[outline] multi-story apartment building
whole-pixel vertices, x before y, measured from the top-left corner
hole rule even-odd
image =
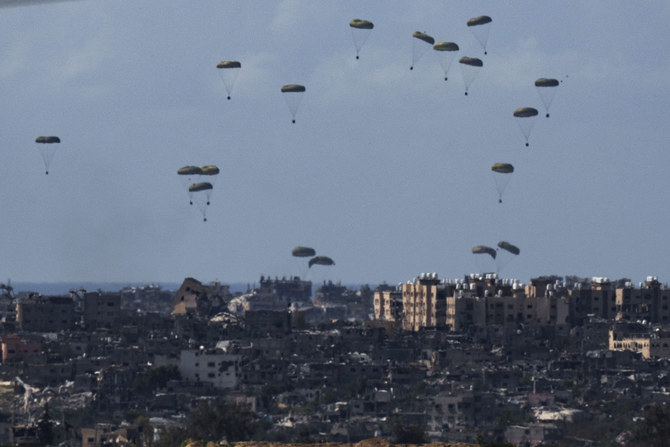
[[[71,297],[57,296],[50,297],[38,296],[32,297],[20,300],[17,306],[17,319],[19,327],[22,331],[35,332],[56,332],[73,330],[78,319],[78,315],[75,311],[75,303]]]
[[[482,328],[494,325],[511,327],[516,324],[550,326],[562,333],[593,319],[628,321],[644,320],[653,323],[670,323],[670,289],[659,283],[656,277],[648,277],[646,282],[636,290],[630,282],[611,282],[608,278],[598,277],[569,284],[554,276],[533,278],[528,286],[512,280],[500,279],[494,274],[466,276],[464,280],[439,281],[436,274],[422,274],[412,282],[408,282],[401,287],[401,301],[393,292],[376,292],[374,302],[375,318],[386,320],[401,319],[403,330],[416,331],[422,328],[446,328],[453,331],[462,331],[466,328]],[[394,302],[396,307],[391,311]]]
[[[373,295],[374,303],[374,311],[375,319],[394,322],[402,319],[403,304],[402,301],[402,291],[399,287],[398,289],[386,290],[375,290]]]
[[[618,288],[615,292],[615,320],[631,321],[644,320],[656,323],[670,323],[670,289],[663,287],[655,276],[648,276],[644,284],[640,283],[639,288],[634,288],[632,282],[626,282],[623,288]]]
[[[236,387],[240,379],[240,355],[234,354],[228,354],[219,350],[211,350],[199,349],[197,350],[182,350],[180,356],[179,369],[183,379],[198,382],[206,382],[210,383],[217,388],[232,388]]]
[[[493,325],[512,327],[521,324],[531,324],[559,326],[567,331],[569,320],[569,301],[564,295],[556,293],[555,284],[541,281],[531,281],[531,286],[524,286],[517,281],[499,279],[495,274],[466,276],[465,280],[449,281],[440,281],[435,274],[422,274],[413,282],[408,282],[402,286],[402,311],[396,311],[398,315],[402,315],[402,326],[404,330],[417,331],[422,328],[444,328],[454,331],[461,331],[467,328],[483,328]],[[386,315],[392,294],[375,293],[375,316],[379,319],[389,319]]]
[[[121,295],[118,293],[108,293],[90,292],[83,295],[83,320],[85,328],[89,329],[98,328],[114,328],[120,316],[121,302]]]
[[[423,273],[413,282],[408,282],[402,285],[403,320],[402,325],[405,330],[417,331],[421,328],[442,328],[446,326],[446,298],[452,288],[451,285],[443,283],[439,280],[436,273]]]
[[[670,358],[670,333],[663,331],[654,329],[647,324],[637,323],[614,323],[609,330],[609,350],[616,351],[631,351],[640,353],[644,359],[655,358]]]

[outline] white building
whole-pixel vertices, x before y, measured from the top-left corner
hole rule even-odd
[[[181,351],[179,367],[180,372],[183,379],[193,381],[207,382],[212,384],[218,388],[235,388],[239,382],[240,374],[240,356],[235,354],[227,354],[219,350],[209,350],[202,349],[198,350],[185,350]]]

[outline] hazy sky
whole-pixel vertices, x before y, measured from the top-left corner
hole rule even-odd
[[[543,274],[620,277],[641,281],[647,274],[670,280],[670,82],[670,3],[666,1],[363,1],[83,0],[0,8],[0,278],[18,281],[180,281],[187,275],[206,281],[256,281],[260,275],[297,275],[352,283],[403,282],[424,271],[455,279],[478,269],[471,247],[506,240],[518,246],[522,252],[499,273],[526,282]],[[418,30],[460,46],[459,56],[479,57],[485,62],[465,97],[460,64],[453,62],[447,83],[434,50],[425,53],[411,72],[413,32]],[[176,173],[180,166],[214,164],[221,168],[204,223]],[[292,247],[305,244],[336,260],[336,266],[305,268],[306,261],[290,257]],[[542,76],[561,80],[547,120],[533,81]],[[215,65],[222,60],[239,60],[242,65],[230,102]],[[279,88],[290,82],[307,86],[294,125]],[[46,176],[35,139],[39,135],[58,135],[62,141]],[[350,19],[368,19],[376,24],[356,61]],[[492,16],[486,56],[465,21],[483,14]],[[499,205],[491,165],[496,162],[512,163],[516,168]],[[511,112],[525,106],[539,108],[528,146]]]

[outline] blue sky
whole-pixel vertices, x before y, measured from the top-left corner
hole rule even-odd
[[[526,281],[544,274],[627,277],[639,282],[647,275],[670,278],[668,146],[670,139],[670,52],[670,6],[667,2],[589,1],[273,1],[143,1],[81,0],[17,6],[0,1],[0,133],[0,277],[20,281],[179,281],[186,276],[227,282],[256,281],[260,275],[302,274],[313,280],[330,279],[347,283],[404,282],[425,271],[453,279],[478,270],[471,248],[507,240],[522,250],[499,274]],[[412,33],[418,30],[460,45],[458,56],[479,57],[485,62],[466,95],[458,62],[452,65],[447,83],[434,51],[427,52],[412,69]],[[175,172],[180,166],[214,164],[221,167],[204,223]],[[336,266],[306,269],[289,254],[295,245],[307,245],[334,259]],[[57,135],[62,139],[47,177],[34,140],[38,135]],[[561,79],[547,120],[533,82],[542,76]],[[307,86],[294,125],[279,88],[289,82]],[[469,18],[485,14],[492,17],[486,56],[465,23]],[[490,167],[495,162],[513,163],[515,170],[500,205]],[[356,61],[349,20],[368,19],[376,24]],[[243,63],[230,100],[215,67],[223,59]],[[526,106],[540,109],[527,146],[511,112]]]

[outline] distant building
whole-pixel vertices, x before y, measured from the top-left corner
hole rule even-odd
[[[280,337],[291,333],[291,318],[287,309],[276,311],[268,310],[246,311],[244,315],[244,331],[246,336],[251,337],[263,337],[267,336]]]
[[[221,287],[217,282],[211,286],[204,285],[199,281],[191,277],[187,277],[175,294],[172,309],[172,315],[198,314],[203,316],[207,316],[220,310],[225,307],[225,301],[229,296],[228,287]]]
[[[20,300],[17,306],[17,319],[20,330],[28,332],[52,332],[69,331],[74,329],[78,320],[78,315],[75,311],[75,305],[74,301],[71,297],[59,296],[50,297],[40,296],[32,297]]]
[[[98,424],[93,428],[81,428],[82,442],[82,447],[93,447],[116,446],[120,447],[133,445],[128,438],[128,430],[125,428],[118,428],[110,424]]]
[[[42,352],[43,344],[38,341],[31,341],[12,334],[2,336],[1,342],[2,354],[2,363],[5,364],[9,362],[20,361],[28,361],[29,359],[38,357]]]
[[[516,329],[518,325],[554,326],[564,333],[569,330],[570,303],[568,298],[561,294],[555,294],[553,285],[536,282],[526,287],[516,281],[499,279],[496,274],[478,275],[468,275],[463,281],[440,281],[435,274],[422,274],[412,282],[408,282],[402,286],[402,325],[404,330],[417,331],[423,328],[444,328],[448,330],[459,332],[476,328],[485,328],[496,326]],[[379,319],[386,319],[385,315],[392,299],[392,294],[375,293],[375,316]]]
[[[670,290],[661,285],[656,277],[648,276],[644,284],[641,283],[639,288],[634,288],[631,282],[627,282],[623,288],[618,288],[615,293],[615,319],[621,321],[632,321],[645,320],[652,323],[658,323],[665,324],[670,323]]]
[[[306,281],[302,280],[297,276],[287,278],[285,277],[273,279],[269,277],[261,276],[260,281],[260,289],[275,295],[288,305],[295,303],[306,303],[311,300],[312,292],[312,285],[311,281]]]
[[[423,273],[413,282],[408,282],[402,285],[403,329],[413,331],[417,331],[421,328],[444,328],[446,325],[446,298],[449,293],[450,289],[441,284],[436,273]]]
[[[240,378],[240,356],[235,354],[227,354],[222,351],[199,349],[197,350],[183,350],[180,357],[179,368],[182,378],[190,381],[211,383],[215,388],[234,388],[238,385]]]
[[[373,294],[374,316],[375,320],[394,321],[400,321],[403,313],[403,293],[401,289],[391,288],[393,289],[376,289]]]
[[[670,333],[654,328],[651,326],[638,323],[614,323],[609,330],[609,350],[614,351],[629,351],[640,353],[644,359],[657,358],[670,358]]]
[[[109,293],[89,292],[84,294],[83,299],[83,319],[84,327],[88,330],[106,328],[110,329],[116,327],[120,315],[121,303],[121,295],[118,293]]]

